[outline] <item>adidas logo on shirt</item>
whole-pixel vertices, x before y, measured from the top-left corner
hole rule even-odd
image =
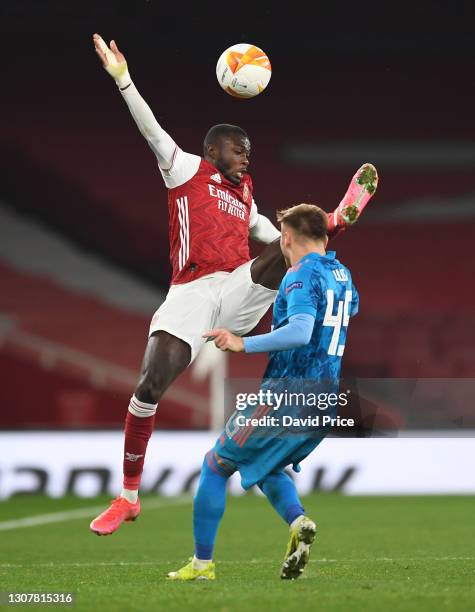
[[[219,173],[217,173],[215,174],[210,176],[210,179],[213,180],[218,183],[221,183],[221,177]]]

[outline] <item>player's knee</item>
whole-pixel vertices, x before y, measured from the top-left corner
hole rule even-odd
[[[292,478],[284,471],[282,470],[277,472],[273,472],[265,477],[263,480],[257,483],[259,488],[266,494],[272,494],[280,488],[284,484],[292,483],[293,482]]]
[[[217,477],[227,479],[236,471],[236,466],[231,462],[223,460],[213,448],[205,454],[202,465],[200,482],[207,479],[212,479]]]
[[[281,250],[279,241],[275,241],[266,247],[262,254],[254,260],[251,266],[251,277],[253,282],[274,290],[278,288],[287,270],[287,266]]]
[[[154,333],[149,339],[140,377],[135,393],[136,397],[141,401],[153,403],[157,403],[163,394],[176,378],[189,365],[191,358],[191,350],[189,344],[171,334],[160,330]]]

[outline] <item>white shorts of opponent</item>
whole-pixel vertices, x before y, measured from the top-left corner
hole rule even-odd
[[[269,289],[252,281],[250,269],[253,259],[240,266],[232,272],[216,272],[187,283],[171,286],[165,300],[153,316],[150,327],[149,336],[160,330],[165,331],[189,344],[191,348],[191,363],[196,357],[206,341],[202,336],[206,331],[219,327],[224,327],[240,337],[252,330],[264,315],[277,296],[277,291]]]

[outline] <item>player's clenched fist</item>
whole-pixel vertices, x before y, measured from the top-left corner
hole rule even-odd
[[[119,87],[124,88],[132,82],[128,71],[127,63],[124,56],[119,50],[114,40],[110,41],[110,49],[100,35],[97,33],[93,35],[93,40],[96,52],[101,61],[104,68],[114,79]]]
[[[215,346],[223,351],[240,352],[244,351],[244,343],[242,338],[233,334],[228,330],[221,328],[217,328],[207,332],[202,336],[205,338],[213,338],[214,340]]]

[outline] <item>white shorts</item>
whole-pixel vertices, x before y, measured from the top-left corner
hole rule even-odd
[[[240,266],[232,272],[216,272],[187,283],[171,286],[165,300],[153,316],[148,336],[159,330],[165,331],[189,344],[191,348],[191,362],[195,359],[206,341],[201,334],[216,327],[223,327],[240,336],[252,330],[264,315],[275,299],[277,291],[269,289],[252,281],[250,269],[252,260]]]

